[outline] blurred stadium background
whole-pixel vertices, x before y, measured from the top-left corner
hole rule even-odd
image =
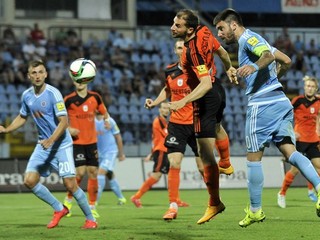
[[[124,139],[126,156],[143,156],[149,153],[151,146],[151,122],[158,112],[156,108],[150,112],[142,107],[146,97],[153,97],[158,94],[164,83],[163,69],[168,64],[176,61],[172,48],[174,43],[170,36],[170,25],[177,9],[190,8],[198,10],[203,23],[209,26],[215,31],[211,24],[216,13],[227,7],[236,8],[242,15],[245,26],[261,33],[275,46],[288,54],[293,60],[292,68],[282,80],[287,93],[290,98],[303,91],[302,76],[312,75],[320,79],[319,53],[320,33],[319,25],[320,1],[258,0],[87,0],[0,0],[0,124],[7,124],[19,111],[21,94],[29,85],[26,75],[26,65],[29,59],[40,58],[46,61],[49,74],[48,83],[58,87],[64,95],[74,90],[67,72],[70,63],[74,58],[83,57],[91,59],[96,63],[99,72],[94,82],[90,84],[90,88],[101,92],[111,115],[118,122]],[[229,134],[231,142],[231,155],[245,156],[244,129],[244,122],[246,103],[243,86],[231,86],[226,79],[221,62],[217,61],[218,76],[226,87],[228,100],[223,123]],[[0,158],[27,158],[32,150],[37,138],[36,130],[31,120],[24,127],[12,134],[0,135]],[[237,65],[237,54],[234,45],[227,48],[235,66]],[[266,153],[272,156],[281,156],[273,146]],[[189,148],[186,155],[192,155]],[[40,28],[40,33],[34,30]]]

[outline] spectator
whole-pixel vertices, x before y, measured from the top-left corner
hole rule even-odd
[[[16,40],[15,34],[12,28],[12,25],[6,25],[8,26],[4,29],[3,34],[3,38],[4,42],[10,45],[11,45],[15,44]]]
[[[302,71],[303,73],[304,75],[308,69],[308,66],[306,62],[305,61],[304,57],[304,53],[301,49],[297,54],[292,57],[292,64],[291,68],[298,71]]]
[[[296,38],[293,44],[294,46],[295,52],[298,53],[305,50],[305,47],[304,42],[301,41],[300,35],[296,35]]]
[[[316,43],[314,38],[313,37],[307,45],[306,43],[306,53],[309,57],[315,55],[313,56],[318,56],[319,52],[319,48]]]
[[[31,30],[30,35],[31,39],[36,42],[38,42],[42,45],[45,45],[46,43],[46,41],[44,33],[39,27],[38,23],[34,23],[34,28]]]

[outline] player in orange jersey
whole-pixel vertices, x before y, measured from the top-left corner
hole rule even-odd
[[[81,84],[74,82],[75,87],[75,91],[68,95],[64,99],[69,118],[69,131],[73,139],[74,155],[76,170],[76,178],[79,185],[85,174],[87,173],[88,177],[87,190],[89,197],[89,204],[95,218],[99,217],[95,204],[97,199],[98,187],[97,172],[98,174],[98,163],[97,140],[97,136],[95,124],[95,116],[97,111],[104,116],[106,127],[110,127],[109,122],[108,124],[109,115],[101,97],[98,93],[92,91],[88,91],[88,86],[85,84]],[[64,203],[69,209],[70,213],[66,216],[70,216],[72,204],[72,197],[69,192],[64,202]]]
[[[209,199],[208,206],[202,218],[198,220],[198,224],[205,223],[224,210],[226,206],[220,201],[219,190],[219,169],[214,156],[214,146],[216,141],[217,135],[216,127],[219,122],[218,117],[222,117],[223,107],[223,97],[221,94],[221,85],[215,80],[216,69],[214,61],[214,53],[218,54],[224,65],[225,69],[230,81],[237,83],[236,69],[232,67],[230,59],[228,54],[211,32],[208,27],[199,24],[199,18],[195,12],[187,9],[179,10],[174,19],[171,28],[171,34],[173,38],[182,38],[184,41],[184,48],[181,57],[181,66],[184,72],[187,76],[187,82],[192,92],[179,100],[170,102],[170,110],[176,111],[182,108],[191,101],[193,105],[193,120],[197,142],[199,155],[202,160],[204,168],[204,180],[206,184],[209,195]]]
[[[167,149],[164,145],[164,140],[168,133],[167,128],[167,119],[166,119],[170,112],[168,103],[162,102],[159,107],[159,115],[154,120],[152,126],[152,153],[147,156],[145,160],[147,161],[152,160],[154,161],[153,171],[149,178],[144,182],[140,188],[131,198],[132,203],[134,203],[137,208],[141,208],[142,206],[140,198],[155,184],[160,180],[162,174],[167,174],[169,169],[169,163],[167,153]]]
[[[320,118],[320,99],[316,95],[318,88],[318,80],[313,77],[306,76],[303,78],[304,84],[304,95],[300,95],[292,99],[292,103],[294,110],[294,118],[295,126],[294,128],[297,141],[296,142],[296,146],[297,150],[307,156],[311,161],[316,170],[320,175],[320,144],[319,140],[320,132]],[[296,167],[292,166],[287,172],[283,181],[282,186],[278,195],[278,205],[282,208],[286,208],[286,202],[285,198],[287,189],[289,188],[299,171]],[[311,200],[315,202],[317,201],[317,196],[311,183],[308,181],[308,195]]]
[[[168,135],[166,138],[165,145],[168,149],[168,156],[170,164],[170,169],[168,175],[168,189],[170,206],[168,211],[164,214],[163,219],[169,221],[176,218],[177,216],[178,207],[184,206],[188,206],[188,204],[179,201],[178,193],[180,181],[180,172],[181,164],[187,144],[191,147],[196,157],[196,163],[201,174],[203,177],[203,165],[198,153],[197,146],[193,124],[193,112],[192,103],[188,103],[187,105],[177,111],[171,113],[168,128]],[[186,74],[184,74],[178,61],[177,63],[170,65],[166,68],[166,85],[155,100],[150,99],[146,99],[146,108],[152,108],[169,97],[173,101],[178,101],[191,92],[187,82]],[[230,163],[229,144],[228,136],[221,125],[221,132],[224,132],[226,136],[220,134],[222,137],[222,143],[226,138],[226,147],[219,145],[217,145],[221,157],[219,164],[227,167],[225,168],[219,167],[221,173],[226,173],[226,169],[230,175],[233,171],[233,168]],[[184,41],[180,39],[175,42],[174,52],[178,56],[179,61],[183,50]]]

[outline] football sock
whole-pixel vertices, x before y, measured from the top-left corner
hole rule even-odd
[[[317,192],[318,191],[320,190],[320,179],[318,173],[317,173],[309,159],[307,158],[299,152],[298,151],[294,151],[289,158],[289,162],[298,168],[305,178],[312,183]]]
[[[213,165],[204,166],[204,181],[207,187],[207,190],[210,196],[208,204],[210,206],[215,206],[219,204],[220,203],[219,188],[219,174],[218,165],[215,164]]]
[[[56,211],[61,211],[63,210],[63,206],[51,193],[45,186],[40,183],[37,183],[31,190],[37,197],[48,204]]]
[[[295,176],[294,176],[290,170],[285,174],[285,177],[283,181],[282,186],[280,190],[280,194],[282,195],[286,195],[286,192],[288,188],[289,188],[293,181]]]
[[[174,202],[178,202],[177,201],[179,197],[179,193],[180,177],[180,168],[171,168],[169,169],[168,178],[168,189],[169,201],[170,203]]]
[[[230,162],[230,153],[229,144],[229,140],[228,135],[225,139],[221,140],[217,140],[215,141],[217,150],[219,154],[220,158],[219,162],[219,166],[223,168],[227,168],[230,167],[231,163]]]
[[[264,180],[264,178],[261,161],[255,162],[253,162],[247,161],[248,184],[248,188],[250,199],[250,207],[252,210],[256,210],[260,208],[261,208],[262,196],[262,192]]]
[[[76,200],[80,208],[86,217],[87,220],[95,220],[91,212],[90,206],[88,205],[88,201],[86,195],[83,190],[79,187],[73,194],[73,196]]]
[[[106,182],[106,177],[103,173],[102,175],[98,175],[97,177],[98,181],[98,191],[97,198],[97,202],[99,202],[101,195],[104,190]]]
[[[135,195],[135,198],[141,198],[143,194],[149,190],[154,184],[158,182],[158,180],[152,177],[149,177],[142,185],[141,187]]]
[[[116,179],[115,178],[110,180],[109,179],[109,184],[111,189],[117,197],[119,199],[124,198],[124,197],[121,190],[119,185]]]
[[[67,201],[71,203],[72,201],[73,196],[71,192],[67,192]],[[77,178],[76,176],[77,185],[79,186],[81,182],[81,178]]]
[[[97,201],[98,184],[98,180],[96,179],[89,178],[88,181],[87,190],[89,198],[89,205],[95,205],[96,199]]]

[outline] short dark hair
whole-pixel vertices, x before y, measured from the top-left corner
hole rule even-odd
[[[181,9],[183,10],[179,10],[176,15],[177,18],[182,19],[186,21],[186,27],[191,27],[195,29],[197,28],[197,27],[200,23],[200,21],[196,11],[188,9]]]
[[[41,60],[33,60],[29,62],[28,67],[28,68],[33,67],[37,67],[41,65],[43,65],[45,68],[45,65],[43,61]]]
[[[215,25],[221,21],[224,21],[228,23],[231,23],[231,21],[236,21],[239,26],[243,26],[243,22],[241,17],[240,14],[233,9],[232,8],[228,8],[224,10],[217,15],[216,16],[213,21],[213,25]]]

